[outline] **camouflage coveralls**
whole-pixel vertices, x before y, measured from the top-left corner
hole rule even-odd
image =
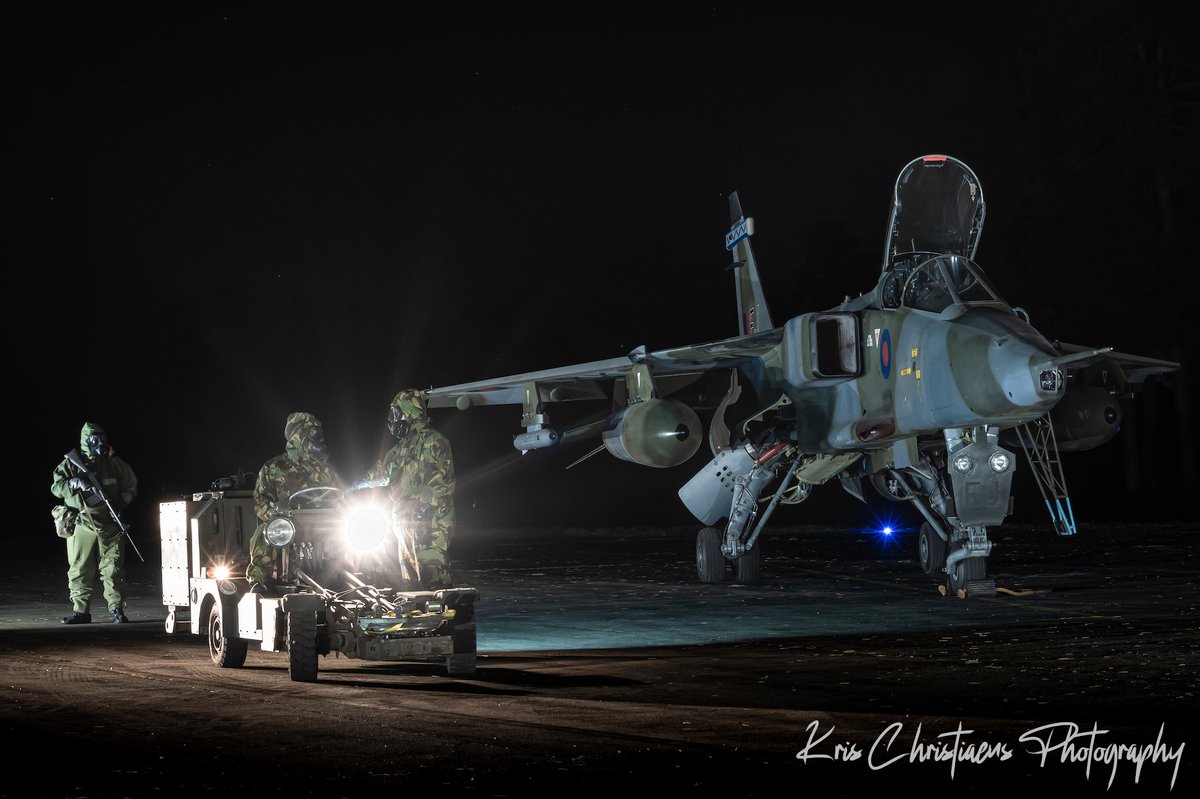
[[[392,523],[400,542],[401,560],[409,587],[430,590],[452,587],[449,550],[455,524],[454,498],[455,476],[451,446],[448,439],[431,426],[420,390],[406,389],[398,392],[391,404],[409,423],[410,428],[371,471],[370,478],[387,483],[392,505]],[[418,515],[423,504],[429,506],[426,518],[422,521]]]
[[[257,477],[254,493],[255,512],[259,522],[250,540],[250,562],[247,569],[247,579],[252,583],[269,584],[273,581],[277,550],[267,542],[264,536],[267,521],[279,510],[287,509],[289,496],[302,489],[317,486],[342,487],[342,482],[328,461],[321,422],[310,413],[297,412],[289,415],[284,430],[286,445],[285,452],[268,460],[261,468]],[[320,439],[319,454],[310,453],[310,446]]]
[[[70,488],[69,479],[82,474],[65,458],[53,471],[51,492],[68,506],[79,511],[72,534],[66,541],[69,562],[68,583],[73,612],[89,615],[93,581],[98,571],[103,585],[105,598],[111,613],[123,609],[124,569],[126,538],[105,505],[95,493],[79,493]],[[107,496],[120,511],[137,496],[137,481],[134,472],[124,460],[109,451],[98,456],[89,451],[88,440],[93,434],[104,435],[103,429],[97,423],[87,422],[81,429],[79,450],[88,466],[97,476]]]

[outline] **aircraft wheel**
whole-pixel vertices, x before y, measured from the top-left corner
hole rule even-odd
[[[924,522],[919,530],[918,543],[919,562],[924,573],[928,575],[937,575],[941,573],[945,565],[947,556],[946,549],[947,545],[928,522]]]
[[[750,585],[757,585],[760,581],[761,547],[761,536],[753,547],[741,556],[731,561],[734,581],[739,584]]]
[[[987,570],[987,559],[980,557],[966,558],[958,564],[958,571],[960,576],[957,580],[951,575],[947,573],[947,580],[952,594],[957,594],[959,590],[964,589],[969,582],[986,580]]]
[[[315,611],[310,610],[289,610],[286,615],[287,619],[287,636],[289,659],[289,675],[292,681],[315,682],[317,678],[318,665],[317,642],[317,624]]]
[[[237,638],[229,638],[225,636],[220,607],[215,605],[210,612],[208,623],[208,646],[211,659],[216,666],[224,668],[238,668],[244,665],[248,649],[248,640]]]
[[[702,583],[719,583],[724,580],[726,565],[726,560],[721,550],[722,536],[721,531],[712,527],[705,527],[699,531],[696,544],[696,560],[698,577]]]

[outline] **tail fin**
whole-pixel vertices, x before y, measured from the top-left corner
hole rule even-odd
[[[731,268],[735,270],[735,283],[739,313],[739,331],[742,336],[774,328],[763,292],[749,238],[753,235],[753,218],[744,218],[737,192],[732,192],[729,199],[731,228],[726,237],[726,249],[732,251],[734,260]]]

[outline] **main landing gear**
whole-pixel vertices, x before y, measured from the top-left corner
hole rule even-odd
[[[703,583],[722,583],[731,571],[733,582],[746,585],[754,585],[760,583],[761,543],[757,543],[737,557],[728,560],[722,550],[723,532],[715,527],[705,527],[698,532],[696,544],[696,559],[698,579]]]

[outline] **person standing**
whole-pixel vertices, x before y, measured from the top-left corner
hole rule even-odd
[[[250,540],[250,559],[246,575],[252,585],[251,592],[264,593],[274,586],[275,550],[265,539],[266,523],[278,512],[287,508],[287,503],[292,494],[302,489],[320,486],[342,487],[342,481],[330,463],[322,423],[314,415],[304,412],[294,412],[288,416],[284,430],[286,444],[285,452],[270,459],[262,466],[257,476],[254,492],[255,513],[259,522]]]
[[[66,540],[68,559],[68,585],[73,613],[60,619],[65,624],[81,624],[93,621],[90,610],[94,579],[98,574],[102,582],[105,599],[114,623],[125,623],[129,621],[124,612],[124,565],[126,542],[124,530],[101,495],[102,490],[118,516],[137,497],[137,480],[131,466],[115,454],[102,427],[94,422],[86,422],[81,429],[79,453],[85,469],[81,469],[67,457],[53,471],[51,493],[62,500],[66,506],[78,512]]]
[[[452,450],[448,439],[433,427],[426,411],[425,401],[419,389],[403,389],[396,394],[389,407],[387,427],[397,442],[367,475],[369,485],[386,485],[392,502],[392,523],[400,542],[401,563],[407,587],[428,590],[452,587],[449,550],[455,527],[454,491],[455,477]]]

